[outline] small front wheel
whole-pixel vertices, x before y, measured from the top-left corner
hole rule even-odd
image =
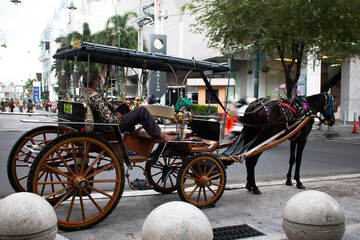
[[[193,155],[183,164],[178,175],[177,183],[178,193],[181,199],[198,207],[214,206],[216,202],[220,199],[224,191],[226,183],[226,175],[225,168],[222,162],[212,155],[203,153],[201,154]]]

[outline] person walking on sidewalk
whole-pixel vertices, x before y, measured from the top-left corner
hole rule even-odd
[[[21,112],[23,112],[24,102],[23,104],[23,100],[21,97],[18,104],[19,110]]]
[[[10,112],[13,112],[15,107],[15,102],[12,97],[9,103],[10,108]]]

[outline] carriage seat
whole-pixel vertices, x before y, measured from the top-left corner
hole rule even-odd
[[[153,117],[158,118],[171,120],[172,121],[176,121],[175,116],[175,111],[174,107],[165,106],[157,105],[142,105],[149,111]]]
[[[89,124],[87,123],[92,123],[94,122],[94,118],[90,108],[83,103],[79,102],[63,101],[59,101],[58,104],[58,118],[60,122],[64,122],[62,124],[75,129],[78,131],[82,131],[84,130],[87,132],[92,132],[94,127],[93,124]],[[68,124],[65,122],[73,122],[73,124],[69,123]],[[80,124],[83,123],[85,124]]]

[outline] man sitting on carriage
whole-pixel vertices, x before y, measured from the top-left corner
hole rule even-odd
[[[87,104],[92,112],[94,117],[94,122],[101,123],[116,123],[120,125],[121,132],[129,132],[135,134],[141,129],[135,129],[136,124],[140,124],[151,137],[159,142],[163,142],[169,140],[173,140],[177,137],[163,133],[153,117],[145,107],[139,107],[127,113],[122,111],[122,106],[117,107],[114,112],[110,108],[103,97],[98,93],[102,85],[101,77],[97,72],[90,71],[88,76],[87,73],[83,75],[84,91],[83,95],[80,98],[80,102],[83,102]],[[112,127],[95,126],[95,130],[98,130],[102,132],[112,132]]]

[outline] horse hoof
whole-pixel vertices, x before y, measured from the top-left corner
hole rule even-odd
[[[307,188],[303,185],[302,184],[295,186],[299,189],[305,189]]]
[[[293,186],[293,184],[291,180],[290,181],[286,181],[285,185],[289,186]]]
[[[261,191],[257,188],[258,189],[253,189],[252,193],[253,191],[253,194],[257,195],[261,194]]]
[[[247,183],[245,187],[248,191],[252,191],[252,186],[251,186]]]

